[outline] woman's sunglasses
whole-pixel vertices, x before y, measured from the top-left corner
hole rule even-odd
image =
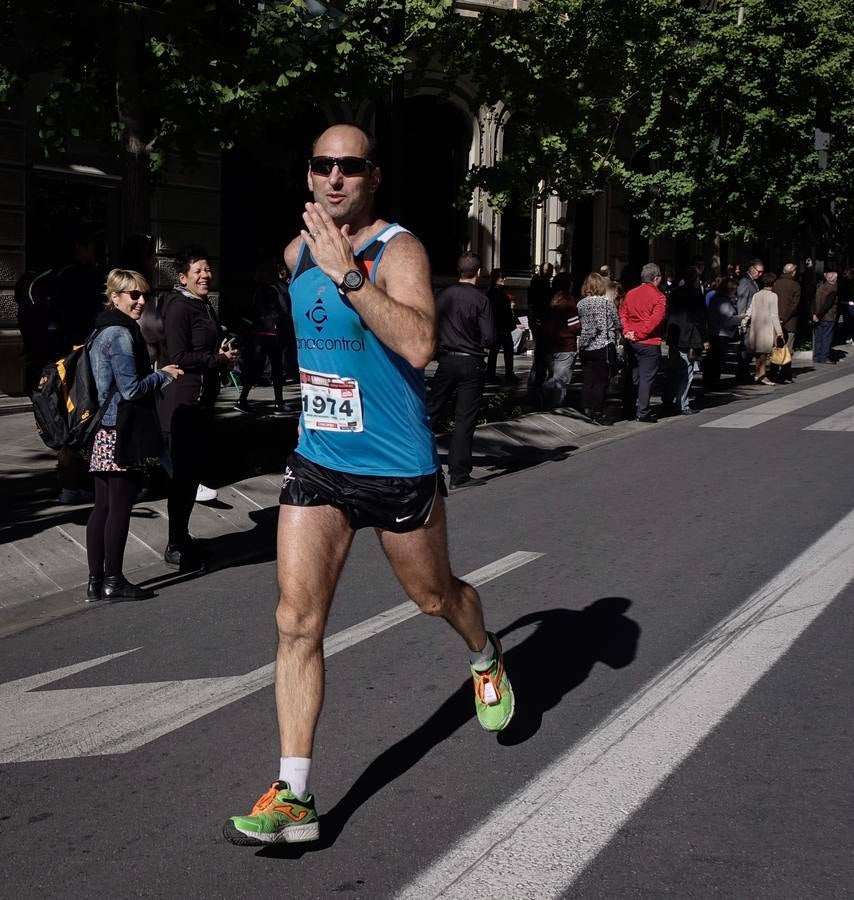
[[[309,160],[311,172],[318,175],[327,176],[331,174],[333,168],[337,165],[341,174],[347,177],[369,174],[375,168],[375,164],[369,159],[353,156],[334,157],[330,156],[314,156]]]
[[[146,300],[148,296],[145,292],[138,290],[131,290],[122,292],[126,294],[131,298],[133,302],[137,302],[141,298]]]

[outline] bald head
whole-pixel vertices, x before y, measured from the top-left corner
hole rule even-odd
[[[328,144],[335,147],[344,146],[348,148],[348,155],[361,156],[376,162],[376,141],[362,129],[357,126],[348,124],[338,124],[328,128],[316,137],[312,145],[312,155],[323,155],[327,153],[326,148]]]
[[[797,267],[795,263],[786,263],[783,268],[783,274],[790,276],[795,274],[797,270]]]

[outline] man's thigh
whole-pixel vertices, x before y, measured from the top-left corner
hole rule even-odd
[[[452,588],[454,579],[450,568],[447,545],[447,530],[444,499],[440,494],[436,499],[430,518],[424,526],[416,530],[402,534],[376,529],[380,542],[396,576],[409,597],[420,606],[430,603],[431,599],[446,596]]]
[[[310,618],[324,628],[330,604],[342,569],[352,543],[354,533],[344,512],[331,506],[295,506],[282,504],[279,509],[277,540],[277,571],[281,605],[298,616]]]

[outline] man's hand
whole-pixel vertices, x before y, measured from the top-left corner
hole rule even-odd
[[[636,339],[636,332],[632,331],[628,331],[624,333],[624,338],[629,341],[633,343]]]
[[[349,225],[344,225],[340,230],[319,204],[311,202],[306,204],[306,211],[302,214],[307,229],[300,232],[318,266],[324,274],[331,278],[336,285],[340,285],[346,272],[356,267],[353,250],[349,237]]]

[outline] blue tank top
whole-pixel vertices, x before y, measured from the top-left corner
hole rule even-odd
[[[379,341],[364,323],[348,299],[340,294],[331,278],[322,273],[303,242],[290,285],[293,318],[296,333],[302,398],[301,435],[296,449],[303,457],[331,469],[354,474],[393,477],[417,477],[434,473],[440,467],[426,408],[424,374]],[[391,224],[355,252],[356,266],[374,283],[377,268],[390,239],[407,231],[399,225]]]

